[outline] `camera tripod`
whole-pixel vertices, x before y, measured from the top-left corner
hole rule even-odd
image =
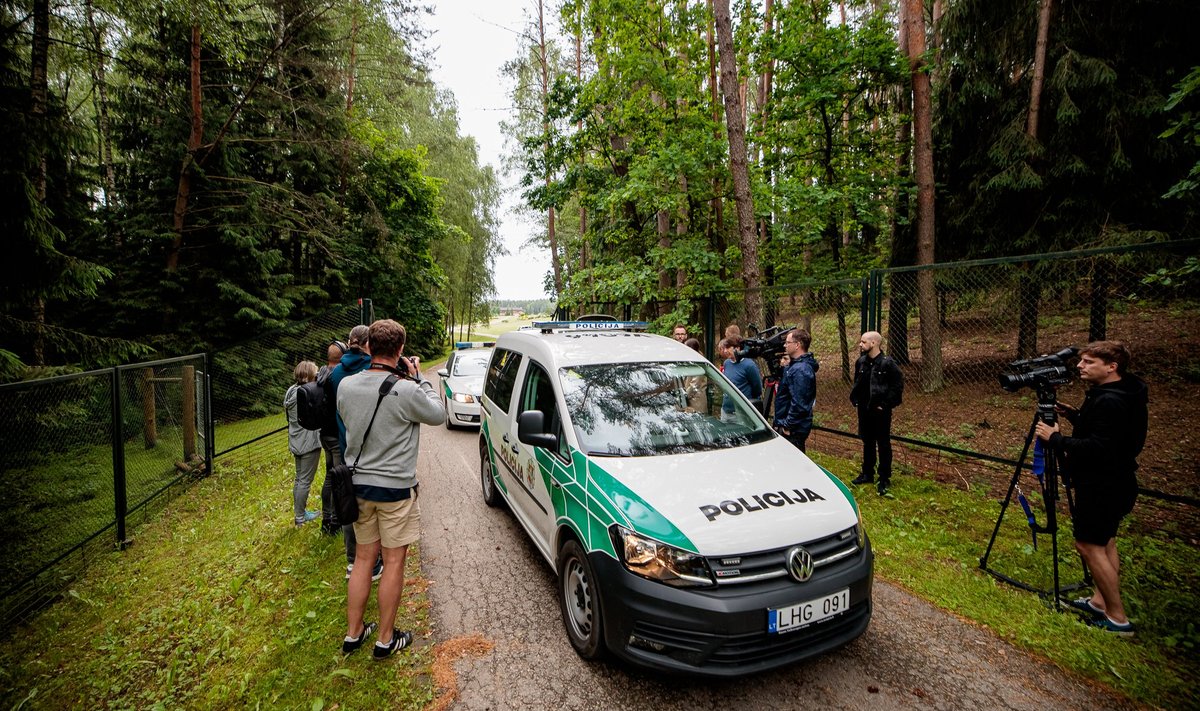
[[[1000,580],[1021,589],[1036,593],[1043,598],[1049,598],[1052,606],[1057,608],[1062,593],[1079,589],[1091,585],[1090,573],[1084,563],[1082,582],[1064,586],[1060,584],[1057,536],[1058,531],[1057,508],[1059,478],[1059,456],[1055,451],[1036,443],[1036,425],[1041,421],[1051,426],[1057,422],[1056,395],[1053,384],[1040,381],[1037,385],[1038,403],[1021,454],[1018,460],[986,550],[980,561],[980,568]],[[1043,589],[1004,574],[988,566],[988,561],[1008,507],[1015,491],[1018,495],[1018,499],[1025,512],[1032,533],[1034,550],[1037,550],[1037,534],[1042,533],[1050,535],[1053,572],[1053,589]],[[1032,447],[1034,451],[1033,472],[1038,479],[1046,514],[1045,525],[1038,525],[1018,483]],[[1069,484],[1063,476],[1068,510],[1074,516],[1074,499]],[[1042,455],[1044,466],[1039,474],[1038,454]]]

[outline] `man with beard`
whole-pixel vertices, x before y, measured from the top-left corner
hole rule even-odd
[[[876,450],[878,450],[878,491],[881,496],[888,495],[892,471],[892,450],[890,440],[892,410],[901,404],[903,392],[903,375],[894,360],[882,353],[880,346],[883,337],[878,332],[870,331],[862,334],[859,344],[861,355],[856,362],[854,380],[849,399],[857,409],[859,433],[863,443],[863,459],[861,475],[851,482],[856,485],[869,484],[875,482]]]

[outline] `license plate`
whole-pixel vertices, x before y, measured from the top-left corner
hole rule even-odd
[[[775,609],[768,609],[768,632],[773,634],[790,632],[798,630],[842,613],[848,610],[850,605],[849,590],[847,588],[823,597],[789,606]]]

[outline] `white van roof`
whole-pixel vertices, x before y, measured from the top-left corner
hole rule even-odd
[[[568,366],[610,363],[686,361],[705,362],[706,358],[700,353],[668,337],[641,332],[609,329],[603,330],[578,329],[574,330],[557,330],[547,333],[528,331],[511,332],[501,335],[496,347],[509,349],[529,356],[553,369]]]

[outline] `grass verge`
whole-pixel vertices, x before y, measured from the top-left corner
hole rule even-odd
[[[316,523],[295,529],[290,518],[291,459],[285,451],[251,470],[222,467],[171,504],[156,520],[139,529],[135,545],[123,552],[107,553],[71,588],[65,598],[0,644],[0,703],[9,708],[248,708],[271,706],[290,708],[421,708],[431,700],[428,604],[416,554],[412,555],[398,624],[415,632],[416,647],[385,662],[375,664],[368,649],[343,658],[339,644],[345,628],[344,550],[340,537],[322,536]],[[372,596],[366,619],[378,619]]]
[[[1122,596],[1139,636],[1129,641],[1084,625],[1074,613],[1053,611],[1039,596],[1003,583],[978,568],[999,513],[999,502],[980,487],[966,491],[902,473],[893,478],[892,498],[879,498],[872,487],[854,488],[876,556],[876,573],[936,605],[981,626],[1018,647],[1043,656],[1062,667],[1107,684],[1139,702],[1165,708],[1197,708],[1200,671],[1195,662],[1200,635],[1190,615],[1200,604],[1200,549],[1156,530],[1138,534],[1136,522],[1126,524],[1117,540],[1122,564]],[[1014,500],[1005,516],[988,567],[1045,590],[1053,587],[1049,536],[1040,536],[1038,551],[1034,551],[1023,511]],[[1060,520],[1059,546],[1060,574],[1064,584],[1081,581],[1083,572],[1072,544],[1070,519]],[[813,458],[848,483],[858,472],[858,463],[816,454]],[[1033,504],[1038,523],[1045,523],[1039,501]]]

